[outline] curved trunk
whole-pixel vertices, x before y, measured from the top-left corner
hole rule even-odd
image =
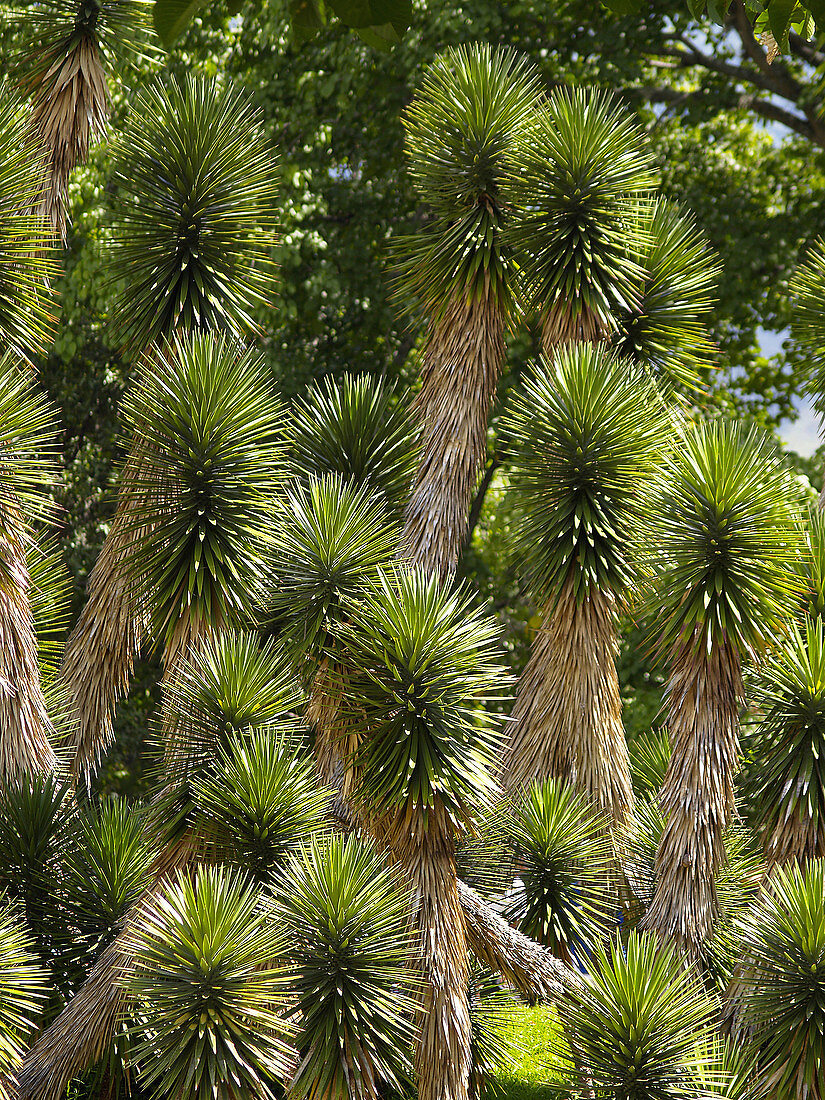
[[[666,821],[656,858],[656,883],[653,900],[643,923],[660,935],[674,940],[683,951],[695,957],[710,934],[718,911],[716,875],[725,858],[724,835],[734,808],[733,781],[738,759],[738,715],[742,692],[740,656],[730,646],[714,646],[709,655],[701,637],[696,648],[684,647],[677,655],[668,688],[668,726],[673,751],[659,800]]]
[[[49,739],[50,723],[42,690],[38,660],[37,643],[28,595],[30,580],[23,544],[23,533],[13,515],[6,518],[0,544],[0,777],[7,781],[26,774],[43,775],[54,773],[58,767],[55,754]]]
[[[414,404],[420,420],[422,457],[407,509],[401,549],[406,558],[430,571],[444,573],[454,570],[463,548],[473,493],[485,457],[488,420],[504,358],[504,316],[491,291],[482,299],[455,298],[432,331],[425,346],[422,388]]]
[[[595,590],[578,603],[571,585],[566,584],[555,606],[547,609],[519,684],[511,717],[510,740],[505,751],[504,782],[508,789],[526,786],[533,781],[553,776],[567,781],[593,801],[612,822],[616,830],[622,830],[633,810],[633,796],[628,753],[621,716],[621,702],[615,660],[617,645],[612,600]]]

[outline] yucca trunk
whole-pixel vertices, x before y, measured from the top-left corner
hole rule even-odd
[[[4,532],[0,536],[0,568],[2,575],[0,586],[0,777],[8,782],[25,774],[44,775],[56,772],[57,762],[48,735],[51,727],[42,690],[38,660],[37,643],[28,595],[30,580],[22,541],[24,536],[14,516],[7,514]]]
[[[89,35],[81,35],[76,45],[66,54],[60,54],[39,80],[34,93],[31,126],[37,141],[45,150],[46,158],[44,185],[37,212],[43,214],[64,241],[66,237],[66,205],[69,177],[76,164],[86,162],[91,137],[104,129],[109,111],[109,97],[105,74],[101,64],[97,43]]]
[[[666,821],[656,858],[656,887],[644,924],[663,937],[674,940],[681,950],[695,957],[711,933],[718,910],[716,875],[725,858],[724,835],[734,808],[733,781],[738,759],[738,715],[742,692],[741,664],[737,651],[723,644],[715,645],[708,654],[701,635],[696,647],[684,646],[677,656],[668,687],[668,729],[673,751],[659,800]]]
[[[791,814],[778,822],[763,842],[766,859],[766,875],[769,876],[775,867],[795,862],[803,865],[811,860],[825,858],[825,822],[820,814],[814,818],[798,805]]]
[[[434,328],[424,351],[423,384],[414,406],[421,423],[421,460],[407,510],[402,541],[404,557],[427,570],[447,573],[455,569],[466,538],[468,516],[478,476],[485,458],[488,421],[504,359],[504,318],[493,289],[488,288],[484,296],[454,299]]]
[[[568,344],[581,343],[596,343],[605,339],[609,331],[608,327],[601,318],[584,304],[579,310],[571,309],[567,300],[558,300],[551,307],[541,310],[541,326],[542,350],[551,362],[557,351]]]
[[[127,691],[135,660],[145,639],[148,626],[144,610],[139,607],[129,563],[143,533],[132,518],[134,501],[130,493],[121,493],[113,522],[89,579],[87,600],[66,645],[61,667],[61,676],[67,688],[76,723],[72,745],[71,771],[76,778],[82,777],[88,782],[102,755],[114,740],[112,717],[117,702]],[[137,459],[133,450],[123,476],[130,479],[134,476]]]
[[[621,702],[615,660],[618,646],[611,598],[592,589],[579,603],[569,582],[563,589],[556,604],[547,609],[519,683],[511,720],[511,731],[504,764],[504,782],[508,790],[527,786],[533,781],[553,777],[571,783],[606,814],[618,831],[625,827],[634,805],[628,753],[621,715]]]

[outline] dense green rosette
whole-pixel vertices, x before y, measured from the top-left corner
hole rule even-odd
[[[572,585],[579,603],[594,588],[624,600],[635,580],[639,524],[646,518],[647,492],[658,461],[667,443],[668,416],[654,384],[627,362],[616,358],[600,345],[576,345],[562,350],[553,363],[540,364],[517,396],[504,424],[512,446],[508,461],[511,467],[510,488],[520,513],[516,539],[533,597],[542,602],[556,599],[567,582]]]
[[[492,299],[503,309],[510,302],[509,278],[511,263],[500,241],[506,206],[500,192],[506,161],[538,102],[541,88],[532,66],[515,52],[477,44],[452,49],[439,56],[428,70],[413,101],[404,117],[410,173],[419,195],[432,207],[434,217],[420,235],[403,239],[398,246],[399,286],[413,295],[430,315],[440,316],[452,299]]]
[[[792,572],[798,499],[790,472],[770,439],[757,428],[718,420],[686,424],[679,433],[665,464],[651,512],[650,545],[655,589],[649,605],[650,622],[662,649],[705,646],[709,654],[715,642],[733,647],[742,657],[762,651],[782,625],[796,587]]]
[[[274,224],[275,162],[261,130],[261,118],[242,91],[213,80],[193,79],[156,82],[139,95],[135,110],[120,140],[115,178],[120,194],[115,210],[111,265],[112,277],[124,281],[114,314],[121,335],[130,352],[140,351],[153,341],[182,329],[220,330],[239,335],[254,330],[253,311],[267,301],[273,274],[270,252]]]
[[[278,882],[286,859],[323,827],[329,791],[319,783],[314,760],[303,749],[289,730],[263,727],[246,736],[234,736],[220,749],[211,769],[192,780],[193,800],[205,834],[224,859],[246,869],[257,882],[271,884]]]
[[[792,319],[792,331],[805,355],[808,374],[807,387],[813,399],[814,406],[821,417],[825,415],[825,241],[820,238],[813,244],[806,257],[793,276],[790,289],[795,299],[795,312]]]
[[[786,868],[776,868],[742,925],[745,964],[741,979],[743,996],[742,1023],[754,1031],[753,1038],[758,1047],[757,1077],[753,1095],[778,1100],[798,1100],[825,1095],[825,1062],[822,1057],[825,1028],[825,862],[816,859],[803,868],[793,864]]]
[[[345,718],[362,741],[355,757],[358,776],[356,796],[372,813],[417,812],[424,814],[439,802],[458,832],[471,825],[477,812],[489,807],[497,789],[492,777],[496,758],[498,720],[485,706],[500,698],[507,679],[500,662],[497,625],[491,615],[480,610],[469,592],[415,569],[382,574],[350,607],[350,620],[341,628]]]
[[[658,792],[664,781],[671,755],[671,747],[666,728],[651,730],[636,737],[628,743],[628,749],[634,792],[641,797],[653,796]]]
[[[505,910],[506,918],[528,936],[539,941],[568,963],[586,958],[593,945],[605,936],[615,923],[616,900],[611,894],[609,883],[613,852],[609,836],[609,822],[571,788],[555,779],[546,779],[515,795],[506,826],[509,840],[515,851],[519,880]]]
[[[671,946],[659,943],[654,935],[631,932],[626,944],[596,945],[581,985],[559,1002],[558,1011],[561,1024],[577,1064],[569,1072],[589,1080],[596,1096],[620,1100],[697,1100],[701,1093],[698,1069],[708,1052],[703,1049],[705,1036],[713,1021],[715,1006],[706,994],[697,973],[688,968]]]
[[[771,863],[825,856],[825,624],[818,618],[807,623],[802,632],[794,626],[779,648],[772,653],[759,672],[755,687],[754,703],[763,716],[750,743],[750,752],[760,762],[754,793],[767,854]]]
[[[298,1047],[302,1058],[289,1092],[298,1098],[321,1096],[344,1100],[373,1097],[388,1088],[401,1093],[408,1088],[416,980],[409,964],[413,947],[406,920],[407,900],[398,874],[384,863],[369,845],[356,837],[314,839],[288,863],[279,884],[275,913],[288,944],[292,988],[297,996]]]
[[[57,478],[56,459],[58,451],[56,411],[39,387],[33,383],[31,374],[7,356],[0,356],[0,499],[0,527],[7,539],[18,540],[17,530],[29,530],[32,519],[48,519],[54,514],[54,504],[50,492]]]
[[[385,502],[388,511],[397,516],[402,514],[408,498],[418,459],[417,435],[407,398],[397,395],[395,387],[371,376],[345,374],[340,381],[326,380],[311,387],[307,394],[296,400],[288,429],[290,445],[290,469],[306,482],[328,474],[337,475],[354,487],[366,485]]]
[[[804,518],[798,570],[802,601],[803,622],[808,618],[825,618],[825,512],[820,508],[812,506]]]
[[[286,491],[278,524],[278,554],[273,563],[274,581],[271,597],[273,608],[284,616],[286,633],[297,653],[307,653],[312,661],[322,658],[334,632],[343,618],[346,601],[355,597],[397,551],[398,535],[382,502],[367,484],[357,489],[339,476],[327,475],[319,479],[311,478],[307,487],[295,486]]]
[[[31,212],[37,206],[42,190],[42,163],[26,138],[26,115],[22,104],[13,96],[5,83],[0,81],[0,363],[4,372],[8,369],[4,358],[8,352],[29,363],[49,345],[53,319],[49,310],[50,294],[48,284],[56,269],[54,257],[54,239],[43,218]]]
[[[136,1000],[137,1059],[143,1083],[165,1096],[188,1100],[207,1095],[216,1100],[232,1100],[240,1094],[268,1098],[276,1094],[273,1085],[286,1079],[291,1059],[285,1040],[286,1027],[278,1012],[286,998],[286,978],[273,961],[283,956],[286,944],[280,931],[272,924],[262,897],[237,874],[219,866],[179,874],[145,902],[127,935],[136,966],[125,985]]]
[[[36,0],[12,12],[13,24],[19,35],[17,53],[13,61],[14,70],[24,87],[28,89],[39,84],[54,65],[73,51],[82,40],[88,41],[111,62],[121,64],[139,60],[154,51],[150,39],[152,0]]]
[[[645,242],[637,214],[638,199],[656,185],[650,149],[638,125],[619,107],[611,95],[594,89],[555,89],[547,105],[535,113],[516,146],[509,171],[508,196],[514,212],[506,235],[522,272],[529,304],[541,315],[546,350],[571,339],[598,339],[610,332],[612,313],[639,308],[644,275],[641,264]]]
[[[181,622],[214,627],[242,626],[252,618],[261,593],[282,455],[280,435],[282,412],[262,359],[225,336],[198,334],[177,339],[156,349],[145,363],[140,379],[125,401],[124,418],[143,461],[124,467],[122,492],[132,494],[128,522],[138,534],[129,564],[140,599],[150,615],[156,638],[169,644]]]
[[[697,368],[711,358],[713,350],[708,335],[713,289],[721,270],[695,220],[673,204],[659,199],[643,210],[635,236],[644,243],[638,260],[643,272],[638,303],[634,308],[621,310],[616,318],[616,329],[611,338],[613,345],[620,354],[688,390],[695,390],[699,383]]]
[[[21,1062],[38,1021],[48,990],[46,974],[39,964],[18,913],[12,906],[0,907],[0,1100],[9,1100],[18,1094],[12,1078]]]

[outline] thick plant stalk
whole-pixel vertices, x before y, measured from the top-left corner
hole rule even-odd
[[[615,657],[618,650],[611,597],[592,590],[578,603],[571,584],[564,587],[555,606],[548,608],[519,683],[504,764],[504,785],[511,790],[552,776],[571,783],[605,813],[618,831],[626,827],[634,806],[628,753],[621,716],[621,703]]]
[[[61,666],[61,676],[67,688],[76,721],[73,737],[71,771],[76,778],[81,777],[88,783],[103,754],[113,741],[112,716],[117,703],[127,690],[136,657],[146,636],[147,624],[145,612],[139,607],[129,566],[143,531],[132,520],[133,496],[122,491],[112,525],[89,579],[88,597],[75,627],[67,642]],[[137,459],[133,451],[124,472],[124,482],[134,477]]]
[[[694,649],[686,645],[677,657],[668,688],[669,733],[673,750],[659,801],[666,821],[656,858],[656,887],[644,924],[662,936],[673,940],[688,956],[696,957],[711,932],[718,910],[716,875],[725,858],[724,835],[734,808],[733,781],[738,759],[738,712],[742,694],[741,663],[734,649],[723,645],[714,646],[709,654],[701,644]]]
[[[109,94],[97,44],[92,36],[84,34],[67,54],[60,53],[38,82],[34,92],[31,125],[37,141],[44,148],[46,155],[44,186],[36,212],[45,216],[58,236],[66,241],[66,208],[69,177],[76,164],[86,162],[91,137],[104,130],[109,112]]]
[[[402,541],[403,554],[411,563],[421,565],[428,571],[447,573],[456,568],[466,535],[468,515],[479,471],[485,461],[487,424],[504,358],[504,316],[491,291],[484,298],[455,298],[433,330],[424,353],[423,384],[414,406],[421,423],[421,460],[407,510]]]
[[[8,516],[4,531],[0,536],[0,561],[2,565],[2,583],[0,587],[0,777],[8,782],[26,774],[43,775],[54,773],[57,767],[56,757],[49,739],[50,723],[42,690],[38,661],[37,644],[28,596],[30,581],[22,540],[24,536],[13,516]]]
[[[565,345],[573,343],[596,343],[605,339],[609,333],[609,326],[602,320],[588,306],[583,305],[579,311],[571,311],[567,299],[558,299],[552,306],[541,311],[542,348],[548,359],[552,360],[557,350]]]

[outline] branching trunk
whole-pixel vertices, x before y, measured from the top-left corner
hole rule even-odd
[[[555,606],[548,609],[519,682],[504,765],[504,783],[511,790],[551,776],[568,781],[600,807],[619,831],[625,826],[634,804],[627,747],[621,716],[621,703],[615,657],[618,649],[612,604],[608,597],[593,591],[578,604],[571,586],[565,586]]]
[[[429,571],[450,572],[455,568],[465,541],[468,516],[479,472],[485,460],[488,420],[504,358],[504,318],[491,293],[487,299],[468,301],[455,299],[430,336],[424,354],[423,383],[415,404],[422,428],[422,457],[406,515],[402,544],[405,558]]]
[[[686,954],[694,957],[711,933],[718,910],[716,875],[725,858],[724,835],[734,808],[733,781],[738,759],[738,714],[742,691],[740,658],[730,646],[714,646],[709,655],[700,638],[696,648],[687,645],[677,656],[668,688],[669,733],[673,750],[659,801],[666,820],[656,859],[656,883],[654,897],[645,919],[646,926],[677,943]]]

